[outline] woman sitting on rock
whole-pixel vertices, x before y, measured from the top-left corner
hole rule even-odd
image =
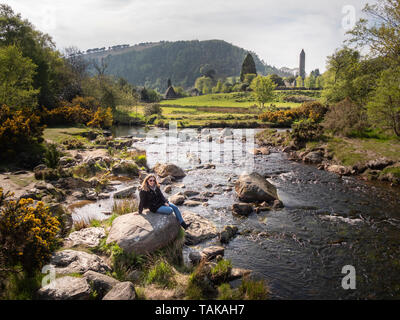
[[[151,174],[146,176],[141,186],[141,189],[139,193],[140,199],[139,208],[138,210],[139,214],[142,214],[143,208],[148,208],[152,213],[170,214],[174,212],[177,219],[181,225],[185,230],[189,227],[191,223],[187,224],[184,221],[178,207],[171,203],[165,198],[160,189],[160,186],[156,180],[155,175]]]

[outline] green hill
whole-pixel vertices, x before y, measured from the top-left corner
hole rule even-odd
[[[157,89],[163,93],[167,86],[167,80],[170,78],[174,86],[181,86],[186,89],[194,86],[195,79],[201,76],[200,68],[205,65],[210,65],[216,72],[214,79],[223,78],[240,75],[241,66],[248,51],[221,40],[217,40],[199,41],[195,40],[193,41],[180,41],[172,42],[144,43],[129,47],[115,50],[111,50],[95,53],[86,54],[85,58],[89,60],[105,58],[107,65],[106,73],[119,77],[123,77],[132,84]],[[275,73],[284,76],[277,68],[266,65],[255,53],[251,52],[255,62],[258,74],[270,74]]]

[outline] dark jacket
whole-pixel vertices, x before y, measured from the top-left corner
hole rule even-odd
[[[154,213],[158,210],[159,207],[163,206],[167,202],[169,202],[167,200],[162,193],[159,187],[156,187],[155,191],[153,191],[150,187],[149,190],[150,191],[140,190],[139,195],[140,199],[138,211],[141,215],[144,208],[147,208]]]

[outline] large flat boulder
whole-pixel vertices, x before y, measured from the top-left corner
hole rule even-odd
[[[50,264],[54,266],[57,274],[66,274],[77,273],[82,274],[90,270],[101,273],[106,273],[107,271],[111,271],[111,269],[104,260],[100,257],[94,254],[90,254],[86,252],[73,250],[68,249],[68,250],[59,251],[54,253],[51,258]]]
[[[235,184],[235,190],[240,200],[240,201],[249,203],[252,202],[265,202],[263,201],[272,202],[275,200],[279,200],[276,187],[270,183],[263,177],[259,174],[255,172],[251,173],[252,174],[245,173],[241,175],[238,179]]]
[[[174,214],[167,215],[149,212],[149,213],[140,215],[133,213],[120,216],[114,220],[106,242],[107,244],[115,242],[124,250],[128,252],[134,252],[138,254],[143,254],[152,252],[165,246],[176,238],[180,227],[179,223]]]
[[[70,276],[66,276],[57,279],[53,281],[49,284],[45,286],[38,290],[38,295],[39,299],[46,300],[88,300],[90,296],[91,289],[85,278],[72,277]]]
[[[195,245],[209,239],[216,237],[219,234],[214,223],[203,217],[190,211],[187,210],[182,212],[182,216],[186,223],[191,223],[190,227],[186,230],[185,235],[185,243],[188,245]]]
[[[156,164],[153,169],[156,174],[162,178],[169,176],[171,176],[175,178],[182,178],[186,176],[186,175],[183,170],[179,167],[173,164],[169,163],[164,164],[156,163]]]

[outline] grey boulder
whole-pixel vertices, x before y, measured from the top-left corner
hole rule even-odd
[[[53,254],[50,261],[51,265],[55,266],[57,274],[65,274],[78,273],[82,274],[90,270],[101,273],[106,273],[107,271],[111,271],[111,269],[104,260],[100,257],[94,254],[90,254],[86,252],[73,250],[68,249],[68,250],[59,251]]]
[[[72,277],[70,276],[66,276],[57,279],[53,281],[49,284],[45,286],[38,290],[38,295],[39,299],[44,300],[88,300],[90,296],[91,289],[85,278]]]
[[[278,199],[277,190],[275,187],[259,174],[255,172],[249,174],[244,172],[235,183],[235,190],[240,200],[241,201],[249,203],[250,202],[265,202],[263,201],[272,202]]]
[[[64,247],[71,247],[82,246],[86,247],[93,248],[99,245],[101,239],[106,236],[104,228],[99,227],[93,227],[89,228],[85,228],[78,231],[72,232],[64,241]]]
[[[182,178],[186,176],[186,175],[182,169],[175,165],[170,163],[164,164],[156,163],[155,167],[153,168],[155,173],[162,178],[169,176],[171,176],[175,178]]]
[[[169,215],[154,213],[149,213],[140,215],[133,213],[120,216],[114,220],[107,239],[106,243],[109,244],[113,242],[117,243],[125,252],[133,252],[140,254],[150,253],[165,246],[177,237],[180,226],[174,214]]]
[[[102,297],[113,288],[116,284],[120,283],[119,281],[109,276],[89,270],[85,274],[84,272],[83,278],[85,278],[92,287]]]
[[[218,233],[214,223],[199,215],[189,211],[183,211],[182,216],[187,224],[191,223],[190,227],[185,231],[185,243],[188,245],[195,245],[206,240],[216,237]]]

